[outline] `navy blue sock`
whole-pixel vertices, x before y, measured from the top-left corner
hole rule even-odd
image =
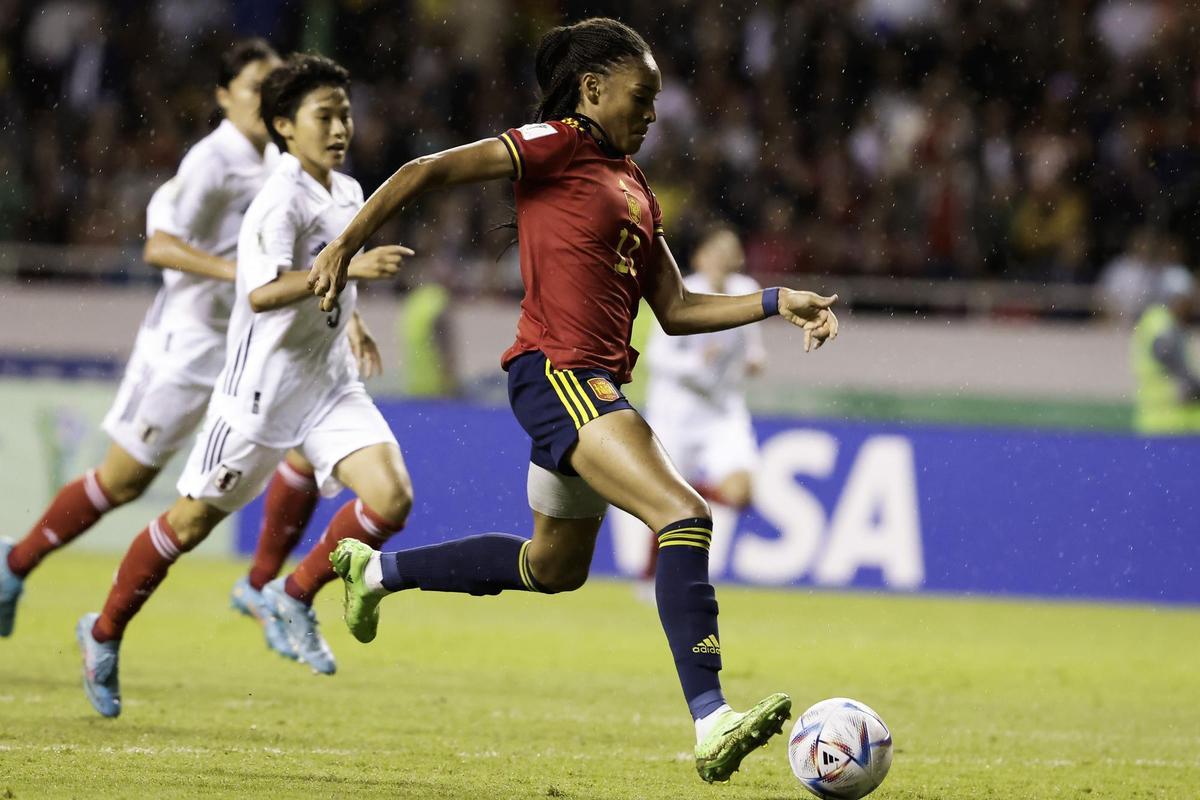
[[[721,665],[717,623],[718,607],[714,589],[708,581],[708,553],[712,531],[712,520],[705,518],[691,518],[672,523],[658,532],[659,548],[656,581],[656,596],[659,615],[673,655],[682,689],[694,719],[700,719],[725,703],[718,675]]]
[[[534,578],[529,566],[528,551],[530,540],[504,533],[486,533],[452,541],[401,551],[380,553],[383,586],[391,592],[417,588],[422,590],[464,593],[480,596],[499,594],[503,590],[545,591]]]

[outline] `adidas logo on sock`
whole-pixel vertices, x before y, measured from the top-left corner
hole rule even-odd
[[[708,635],[705,639],[693,646],[692,651],[695,653],[710,653],[719,655],[721,651],[719,641],[715,635]]]

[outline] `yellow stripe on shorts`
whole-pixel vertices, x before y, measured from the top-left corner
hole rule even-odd
[[[596,419],[599,415],[587,392],[583,388],[578,379],[569,369],[566,373],[574,384],[587,407],[590,413],[590,419]]]
[[[547,358],[545,365],[545,374],[552,387],[570,416],[577,430],[581,428],[582,424],[574,409],[561,388],[555,379],[550,363]]]

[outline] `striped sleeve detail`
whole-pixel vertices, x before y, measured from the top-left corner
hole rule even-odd
[[[498,135],[498,137],[505,145],[512,163],[514,172],[514,180],[519,181],[523,177],[524,171],[524,161],[519,149],[511,135],[507,132]]]

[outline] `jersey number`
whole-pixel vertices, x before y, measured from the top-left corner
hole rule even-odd
[[[619,241],[615,249],[620,259],[617,263],[612,265],[614,270],[620,274],[631,274],[636,278],[637,274],[632,254],[641,246],[641,240],[637,233],[629,233],[624,227],[620,233]]]

